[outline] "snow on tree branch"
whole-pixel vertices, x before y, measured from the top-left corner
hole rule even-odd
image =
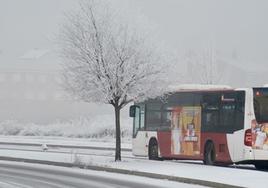
[[[64,59],[64,68],[65,88],[71,95],[80,100],[91,102],[101,102],[119,106],[121,108],[129,102],[159,95],[163,90],[163,82],[165,70],[163,66],[163,59],[155,49],[148,38],[144,37],[133,25],[120,19],[118,15],[110,13],[109,6],[103,6],[101,2],[92,1],[80,4],[80,11],[68,14],[67,19],[61,30],[60,41],[62,49],[62,56]]]

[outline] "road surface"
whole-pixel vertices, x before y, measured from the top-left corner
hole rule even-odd
[[[34,164],[30,164],[14,162],[8,162],[0,161],[0,188],[17,188],[15,187],[23,188],[88,188],[140,188],[138,187],[146,188],[169,188],[173,187],[180,188],[201,188],[201,186],[184,184],[165,180],[160,180],[147,178],[128,175],[121,175],[113,173],[101,172],[87,170],[58,167],[42,165]]]

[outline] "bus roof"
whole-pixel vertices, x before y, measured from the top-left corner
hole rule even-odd
[[[187,91],[210,91],[227,90],[233,90],[235,89],[231,87],[226,85],[216,85],[194,84],[184,84],[180,85],[173,85],[169,86],[169,90],[170,92]]]

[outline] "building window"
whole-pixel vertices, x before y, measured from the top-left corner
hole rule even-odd
[[[26,82],[29,83],[33,83],[34,81],[34,76],[30,74],[27,74],[26,77]]]
[[[2,73],[0,75],[0,82],[4,82],[6,79],[6,75]]]
[[[62,92],[56,92],[54,95],[54,99],[57,100],[63,100],[64,97]]]
[[[62,80],[60,76],[55,76],[54,78],[57,84],[62,84]]]
[[[29,100],[33,100],[34,98],[34,93],[29,91],[24,94],[25,99]]]
[[[38,82],[40,83],[44,83],[42,84],[46,83],[47,79],[46,75],[39,75],[38,78]]]
[[[12,79],[14,83],[15,82],[16,83],[21,81],[21,75],[17,73],[16,73],[12,75]]]
[[[46,94],[43,92],[39,92],[37,95],[37,100],[46,100],[47,98]]]

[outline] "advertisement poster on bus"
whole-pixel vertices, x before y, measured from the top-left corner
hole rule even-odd
[[[189,106],[185,107],[175,107],[172,109],[171,118],[171,154],[174,155],[185,155],[190,156],[199,155],[200,153],[200,147],[201,125],[201,107],[199,106]]]
[[[268,150],[268,123],[266,123],[258,124],[256,120],[252,120],[252,147],[255,149]]]

